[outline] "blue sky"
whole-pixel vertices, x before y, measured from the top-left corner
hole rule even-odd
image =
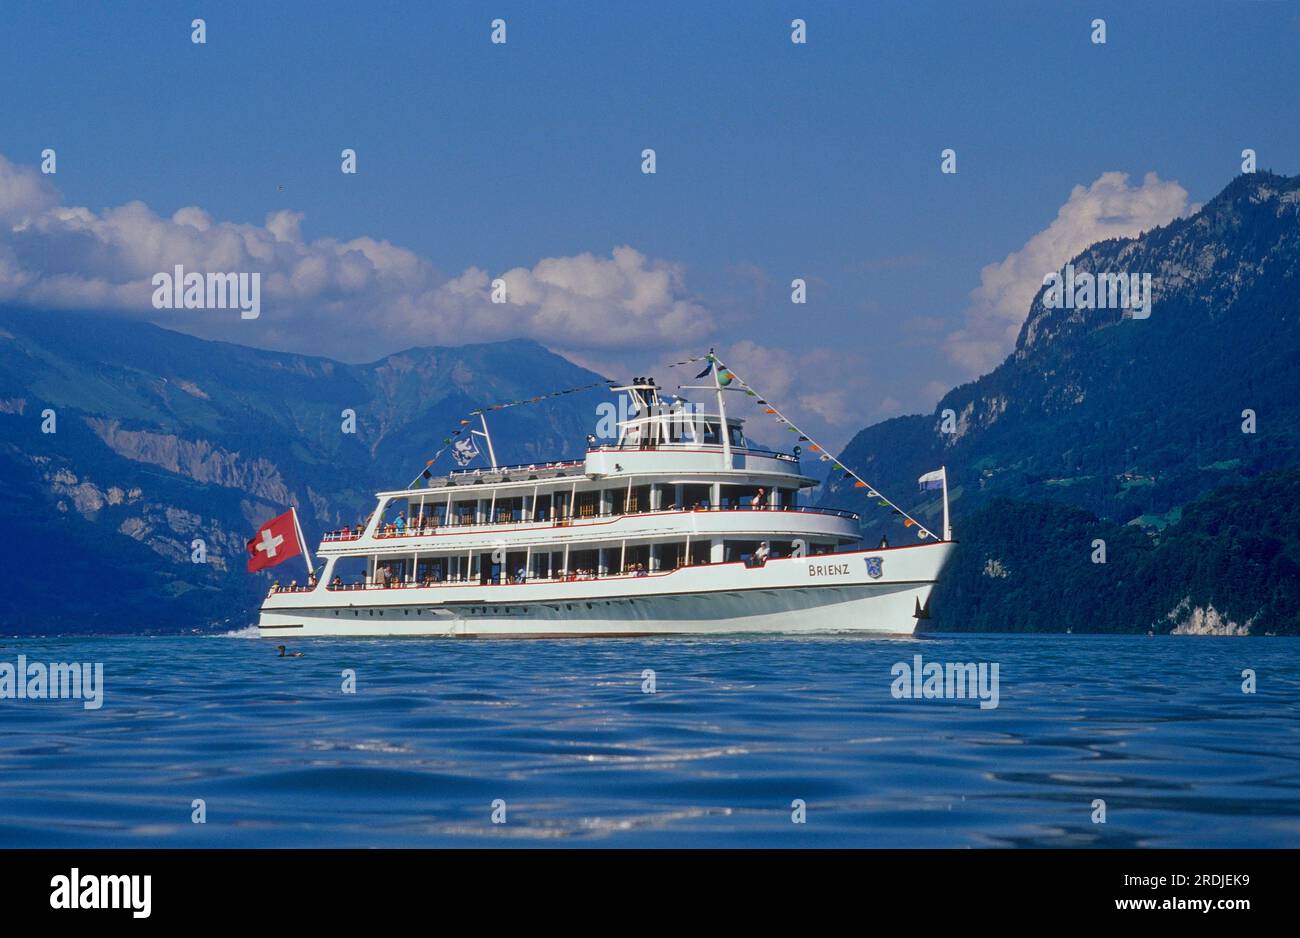
[[[100,306],[213,337],[357,359],[418,345],[528,335],[595,368],[643,374],[684,352],[714,345],[838,441],[881,416],[929,408],[941,390],[977,374],[1009,327],[989,311],[1020,296],[1003,281],[1066,261],[1051,254],[1087,235],[1089,223],[1150,228],[1209,199],[1239,172],[1243,147],[1257,150],[1260,169],[1300,173],[1300,3],[516,3],[6,3],[0,37],[0,149],[11,177],[37,168],[43,148],[57,149],[57,175],[0,183],[1,288],[6,237],[28,277],[0,298],[49,305]],[[270,214],[287,210],[272,240],[306,245],[283,265],[324,252],[316,280],[308,263],[253,323],[213,311],[158,314],[133,283],[169,258],[168,231],[192,222],[176,258],[201,265],[221,224],[264,227]],[[336,243],[360,238],[393,246],[360,281],[336,270]],[[491,278],[514,269],[531,303],[484,311],[476,270]],[[24,223],[58,203],[90,210],[83,230],[38,236]],[[81,274],[88,283],[113,279],[106,255],[126,274],[107,292],[32,289],[32,278]],[[1076,214],[987,281],[984,268],[1017,254],[1051,225],[1077,186]],[[808,304],[788,302],[793,277],[808,280]],[[357,150],[359,173],[339,172],[341,148]],[[207,45],[190,42],[190,19],[206,18]],[[957,175],[938,172],[944,147],[957,150]],[[508,43],[489,43],[489,22],[506,19]],[[808,43],[790,43],[792,18],[807,20]],[[1089,42],[1093,18],[1106,19],[1107,44]],[[643,148],[657,150],[657,174],[640,173]],[[977,352],[958,348],[973,329],[986,333]],[[137,199],[148,211],[112,213]]]

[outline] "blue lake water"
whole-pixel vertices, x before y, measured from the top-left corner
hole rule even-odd
[[[983,847],[988,846],[1300,846],[1300,641],[1289,639],[977,635],[900,640],[851,637],[529,641],[299,640],[305,658],[279,659],[271,643],[243,637],[0,639],[0,661],[90,661],[104,664],[104,706],[88,711],[77,701],[0,700],[0,846],[707,846]],[[982,710],[974,700],[895,700],[890,666],[918,654],[926,661],[999,663],[999,706]],[[342,693],[343,669],[356,670],[356,694]],[[1257,693],[1242,693],[1242,670],[1257,674]],[[193,800],[206,803],[206,824],[191,823]],[[1094,799],[1106,802],[1106,824],[1092,823]],[[791,822],[794,800],[806,803],[806,824]],[[642,692],[644,669],[655,671],[656,694]],[[505,801],[505,824],[491,823],[495,799]]]

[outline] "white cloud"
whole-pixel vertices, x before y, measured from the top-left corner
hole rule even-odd
[[[474,266],[448,279],[426,259],[386,241],[369,238],[304,240],[301,213],[285,210],[270,213],[262,225],[218,221],[199,206],[183,207],[167,219],[137,200],[101,211],[63,205],[59,192],[33,168],[17,166],[0,155],[0,300],[56,308],[104,309],[155,320],[169,327],[208,334],[224,329],[232,340],[322,353],[355,360],[420,343],[460,343],[529,336],[554,347],[597,353],[637,345],[642,353],[679,346],[686,336],[706,337],[716,328],[711,314],[687,294],[682,266],[648,258],[630,246],[616,247],[610,255],[548,258],[498,274],[507,284],[507,303],[491,303],[491,274]],[[181,264],[189,271],[262,273],[262,315],[253,331],[233,316],[228,324],[211,311],[157,311],[151,306],[153,275]]]
[[[952,389],[946,382],[932,380],[924,384],[920,391],[919,402],[923,411],[928,412]]]
[[[752,387],[779,406],[781,410],[824,445],[836,450],[855,431],[876,415],[864,402],[872,393],[873,384],[867,371],[862,368],[861,355],[857,349],[793,351],[788,349],[761,345],[750,340],[742,340],[719,350],[719,356]],[[761,409],[739,413],[751,420],[748,432],[753,437],[770,445],[790,446],[782,425],[767,421]]]
[[[1093,243],[1111,238],[1135,236],[1197,210],[1189,204],[1187,191],[1175,181],[1161,181],[1155,173],[1148,173],[1139,187],[1130,186],[1127,174],[1107,171],[1089,186],[1076,186],[1052,223],[999,263],[990,264],[981,271],[981,285],[972,292],[963,327],[946,338],[945,354],[970,378],[996,367],[1014,347],[1015,339],[1045,275],[1062,267],[1066,262]]]

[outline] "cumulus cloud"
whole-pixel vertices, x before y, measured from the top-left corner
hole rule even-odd
[[[0,155],[0,301],[50,308],[104,309],[152,319],[170,327],[207,334],[227,328],[235,340],[312,351],[354,359],[422,343],[458,344],[509,337],[533,337],[557,349],[598,352],[637,343],[645,350],[678,345],[685,333],[708,335],[716,326],[709,312],[687,294],[683,267],[650,258],[629,246],[615,247],[611,254],[548,258],[495,275],[475,266],[449,278],[413,251],[373,238],[305,240],[301,213],[285,210],[270,213],[262,225],[219,221],[202,208],[189,205],[164,218],[139,200],[99,211],[64,205],[60,193],[34,168],[15,165]],[[239,332],[238,315],[221,321],[210,311],[159,311],[152,308],[153,277],[180,264],[189,272],[260,272],[262,284],[262,315],[253,331]],[[506,283],[505,303],[493,303],[492,280],[499,276]]]
[[[749,340],[742,340],[718,351],[724,361],[766,396],[778,402],[783,411],[809,430],[818,433],[820,441],[829,446],[839,446],[846,431],[857,430],[873,413],[861,403],[870,396],[872,383],[861,365],[861,354],[855,350],[819,349],[800,351],[762,345]],[[790,444],[777,426],[756,420],[749,432],[756,439],[783,445]]]
[[[946,338],[945,351],[949,359],[971,378],[995,367],[1014,347],[1015,339],[1045,275],[1062,267],[1066,262],[1093,243],[1115,237],[1132,237],[1195,211],[1184,188],[1175,181],[1163,181],[1154,173],[1147,173],[1140,186],[1130,186],[1128,174],[1107,171],[1089,186],[1075,186],[1053,222],[1000,262],[983,267],[980,286],[972,292],[963,327]]]

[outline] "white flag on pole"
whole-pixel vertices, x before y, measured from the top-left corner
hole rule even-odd
[[[918,480],[918,484],[922,490],[938,489],[943,487],[946,476],[946,469],[942,468],[922,475]]]

